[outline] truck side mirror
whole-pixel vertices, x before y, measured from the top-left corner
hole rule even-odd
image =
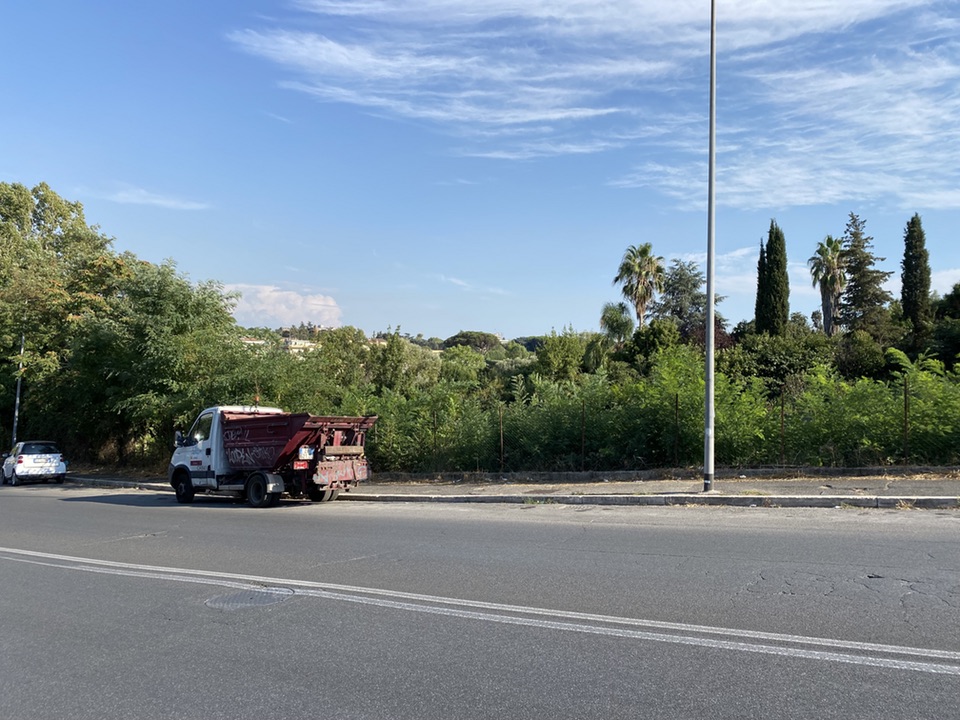
[[[183,435],[181,430],[177,429],[175,432],[175,447],[182,447],[184,443]]]

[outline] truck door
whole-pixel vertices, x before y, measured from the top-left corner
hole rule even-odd
[[[214,416],[214,411],[202,413],[195,421],[188,434],[188,461],[192,481],[195,487],[214,487],[216,483],[212,463],[212,442],[211,433]]]

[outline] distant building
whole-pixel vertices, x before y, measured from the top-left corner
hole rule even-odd
[[[301,353],[318,348],[318,343],[291,337],[284,337],[282,340],[282,346],[288,353]]]

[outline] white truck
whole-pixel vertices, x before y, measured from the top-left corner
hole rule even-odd
[[[278,408],[251,406],[216,406],[201,411],[186,436],[177,431],[176,446],[168,468],[168,478],[180,503],[191,503],[197,492],[228,493],[244,497],[251,506],[259,508],[274,505],[283,494],[318,501],[330,501],[368,477],[368,467],[364,452],[365,433],[375,424],[376,417],[313,416],[307,413],[288,413]]]

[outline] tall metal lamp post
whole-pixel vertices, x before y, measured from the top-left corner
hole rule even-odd
[[[17,432],[22,380],[23,360],[25,349],[25,334],[22,334],[21,339],[20,360],[19,362],[16,386],[15,403],[11,447],[16,445],[17,441]]]
[[[705,418],[704,441],[704,492],[712,491],[714,476],[714,389],[715,311],[714,286],[715,262],[714,251],[715,237],[715,182],[716,88],[716,0],[711,0],[710,59],[709,122],[708,197],[707,260],[707,301],[705,339]]]

